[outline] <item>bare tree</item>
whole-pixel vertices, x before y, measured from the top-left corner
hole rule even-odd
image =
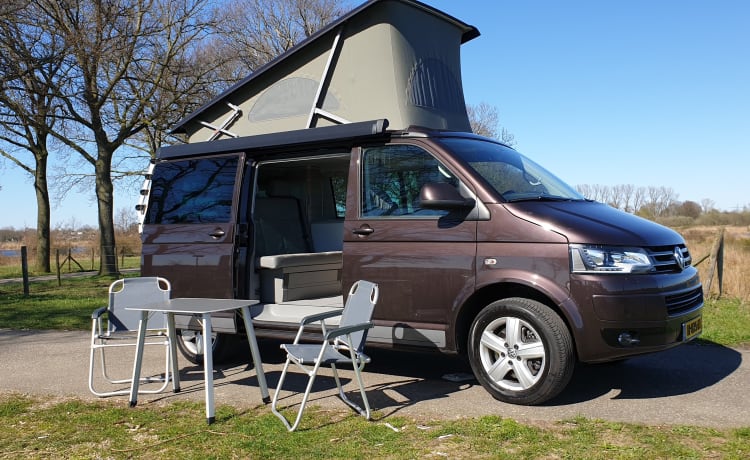
[[[491,105],[485,102],[482,102],[476,105],[467,104],[466,107],[471,128],[473,133],[487,137],[497,139],[509,146],[515,145],[515,137],[505,128],[500,126],[500,121],[497,107]]]
[[[493,138],[498,138],[499,118],[499,114],[497,108],[485,102],[482,102],[476,105],[467,104],[466,107],[471,127],[473,133],[483,136]]]
[[[500,141],[509,146],[512,147],[516,145],[515,135],[513,134],[508,130],[504,127],[501,130],[501,134]]]
[[[645,202],[639,209],[640,212],[651,217],[658,217],[664,215],[673,203],[677,200],[678,196],[672,188],[665,187],[649,186],[644,192]]]
[[[59,122],[56,117],[59,105],[56,87],[67,75],[67,66],[64,60],[65,44],[45,23],[37,8],[17,1],[6,4],[0,14],[0,102],[0,154],[22,170],[32,176],[37,205],[37,235],[36,266],[39,271],[50,272],[51,237],[50,232],[50,199],[47,174],[51,133]]]
[[[715,209],[715,201],[707,198],[703,198],[700,203],[701,207],[703,213],[707,213]]]
[[[643,187],[639,187],[635,189],[632,201],[632,212],[637,213],[641,208],[643,206],[646,199],[646,189]]]
[[[129,208],[120,208],[116,214],[115,221],[115,225],[116,229],[122,232],[126,232],[138,224],[138,220],[133,214]]]
[[[615,193],[621,194],[622,204],[622,208],[624,211],[633,213],[635,211],[633,203],[635,191],[635,186],[631,184],[623,184],[619,186],[619,191]]]
[[[177,104],[180,94],[173,91],[176,71],[181,76],[187,68],[185,58],[194,43],[209,32],[209,24],[200,19],[209,0],[114,0],[103,2],[92,0],[29,0],[39,8],[69,49],[66,58],[72,71],[65,85],[58,88],[63,103],[65,130],[54,131],[53,135],[93,166],[100,232],[101,274],[110,275],[117,272],[113,215],[113,175],[119,174],[113,167],[115,152],[140,133],[172,103]],[[153,103],[166,87],[169,97],[157,105]]]
[[[609,187],[605,185],[599,184],[595,184],[591,187],[593,187],[593,199],[600,202],[604,203],[608,203],[610,200],[611,191]]]
[[[575,186],[575,189],[582,195],[586,198],[589,199],[594,199],[593,197],[592,188],[590,184],[580,184]]]
[[[291,48],[346,12],[345,2],[340,0],[235,0],[224,5],[221,12],[227,19],[220,24],[219,28],[221,37],[217,47],[220,53],[226,53],[236,58],[236,63],[229,66],[224,77],[231,78],[232,74],[238,79],[257,69]]]
[[[611,206],[617,209],[621,209],[621,210],[625,208],[625,201],[624,203],[625,195],[623,192],[623,185],[619,184],[611,187],[608,203]]]

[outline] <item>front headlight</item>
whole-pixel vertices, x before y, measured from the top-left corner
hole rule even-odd
[[[569,245],[571,269],[572,273],[648,273],[653,271],[654,267],[646,251],[642,248],[575,244]]]

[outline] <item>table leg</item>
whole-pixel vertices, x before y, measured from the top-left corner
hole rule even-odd
[[[137,402],[137,397],[139,388],[141,371],[143,352],[148,320],[148,311],[142,311],[139,325],[134,364],[129,403],[130,407],[136,406]]]
[[[203,332],[204,346],[203,350],[204,360],[205,398],[207,423],[210,424],[215,421],[214,394],[213,375],[212,336],[212,329],[210,312],[202,314],[203,322]]]
[[[180,385],[179,368],[177,358],[177,348],[176,341],[181,339],[177,337],[173,313],[167,313],[167,329],[170,345],[170,361],[173,385],[173,392],[175,393],[180,392]]]
[[[247,305],[241,308],[244,321],[248,341],[260,388],[262,399],[265,404],[270,403],[270,398],[264,371],[257,342],[257,340],[251,318],[250,309]]]

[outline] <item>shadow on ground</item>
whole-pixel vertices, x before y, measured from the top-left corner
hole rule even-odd
[[[619,390],[619,394],[612,399],[638,399],[659,398],[693,393],[714,385],[728,376],[740,367],[742,356],[738,351],[710,342],[696,342],[661,352],[611,363],[593,365],[579,364],[569,385],[562,394],[550,401],[545,405],[560,405],[573,404],[594,399],[613,390]]]
[[[694,393],[717,383],[739,369],[743,356],[736,350],[708,342],[698,342],[674,348],[670,350],[611,363],[594,365],[579,364],[567,388],[557,397],[543,404],[548,407],[571,405],[593,400],[616,390],[618,394],[611,399],[649,399]],[[436,401],[479,385],[473,377],[469,363],[457,356],[434,353],[414,353],[372,348],[367,350],[373,361],[365,367],[368,396],[373,406],[391,415],[406,407],[425,401]],[[284,355],[276,341],[262,340],[260,344],[264,362],[267,367],[266,375],[272,394],[277,384]],[[303,391],[308,378],[297,371],[288,377],[288,390]],[[335,389],[333,377],[321,375],[316,380],[313,392],[320,393]],[[250,376],[234,383],[243,385],[258,386],[254,371]],[[201,379],[200,366],[183,370],[191,375],[187,378]],[[342,381],[349,392],[356,388],[345,376]],[[446,380],[445,375],[456,375],[460,381]],[[311,401],[325,396],[313,395]],[[245,361],[245,371],[252,366]],[[221,373],[222,366],[216,366]]]

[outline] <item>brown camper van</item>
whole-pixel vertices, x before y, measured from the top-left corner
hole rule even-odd
[[[426,348],[467,354],[477,379],[499,400],[522,404],[540,403],[559,393],[569,381],[575,361],[600,362],[660,350],[691,340],[701,332],[702,288],[683,239],[674,231],[600,203],[589,201],[537,164],[503,144],[471,134],[419,129],[389,131],[384,120],[184,145],[162,149],[152,174],[150,199],[143,229],[142,274],[169,276],[175,295],[260,299],[253,320],[259,335],[279,337],[291,334],[302,316],[325,309],[342,308],[342,294],[357,279],[374,280],[382,289],[368,343],[397,348]],[[218,331],[233,333],[243,324],[231,316],[216,321]],[[188,332],[180,346],[190,353]]]
[[[252,318],[259,335],[290,338],[303,315],[342,307],[342,295],[358,278],[377,282],[381,291],[367,343],[397,349],[430,349],[467,355],[477,379],[498,400],[521,404],[538,404],[558,394],[569,381],[576,361],[601,362],[661,350],[689,341],[701,333],[702,288],[684,240],[672,230],[584,198],[540,166],[504,144],[471,134],[461,82],[459,46],[479,36],[478,29],[416,0],[369,0],[201,107],[173,127],[188,143],[160,149],[142,195],[142,274],[167,276],[174,296],[258,299]],[[215,318],[214,354],[243,323],[230,314]],[[182,317],[180,349],[194,360],[201,339],[190,317]]]

